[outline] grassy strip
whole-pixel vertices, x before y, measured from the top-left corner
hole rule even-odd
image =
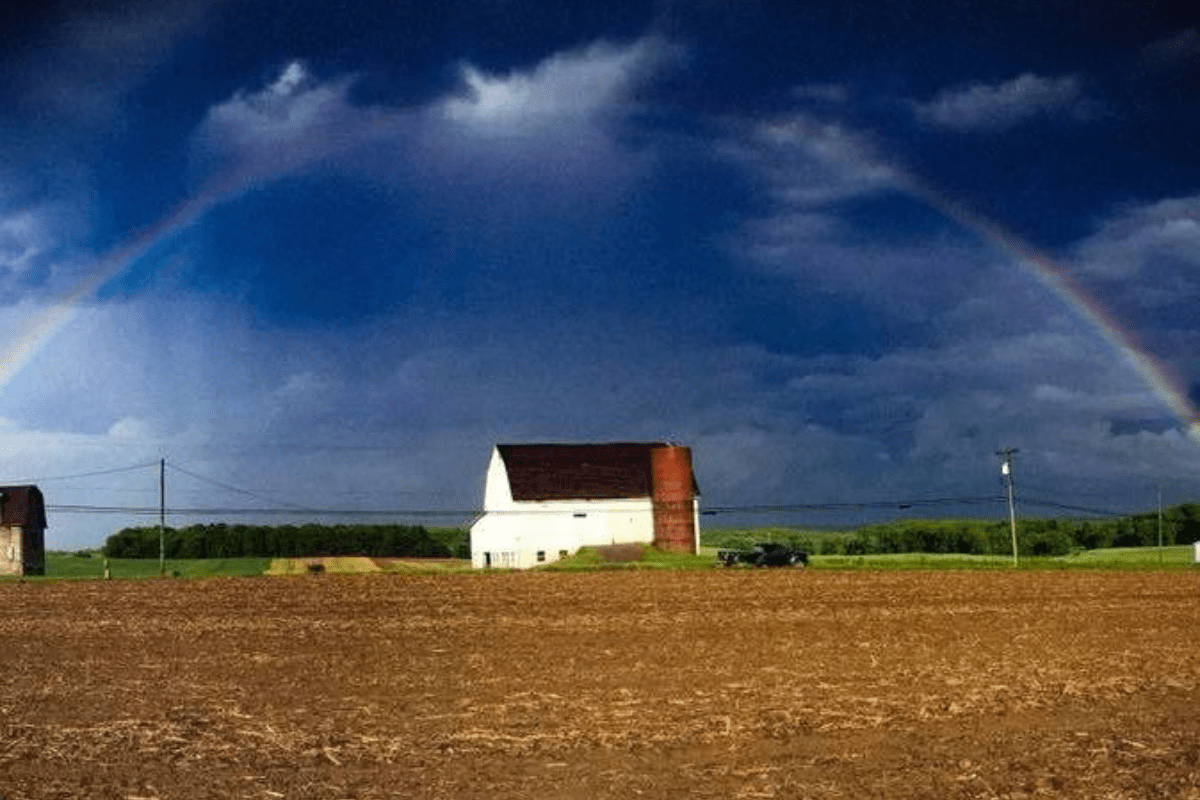
[[[1198,570],[1191,545],[1161,548],[1114,548],[1085,551],[1062,557],[1020,557],[1018,570]],[[950,570],[1013,570],[1010,556],[906,553],[853,556],[837,555],[810,555],[810,569],[857,571]],[[714,547],[702,547],[699,555],[662,552],[646,545],[632,551],[615,554],[603,548],[583,548],[571,557],[537,568],[546,571],[666,570],[703,570],[717,568]],[[280,563],[262,557],[196,560],[167,560],[165,574],[186,578],[296,574],[307,571],[306,559],[295,559],[297,567],[283,570]],[[47,553],[47,579],[103,579],[106,560],[97,555],[90,558],[61,553]],[[473,571],[468,560],[387,559],[376,565],[385,573],[419,575],[465,573]],[[108,559],[109,572],[112,579],[152,578],[160,576],[157,559]]]
[[[265,558],[228,558],[224,559],[168,559],[165,563],[165,575],[189,578],[196,578],[220,576],[246,576],[263,575],[272,559]],[[93,579],[104,578],[106,560],[98,555],[88,558],[56,553],[47,553],[46,564],[46,578]],[[107,559],[110,578],[117,579],[158,577],[160,573],[159,561],[152,559]]]
[[[1193,560],[1193,547],[1188,545],[1159,548],[1114,548],[1085,551],[1067,556],[1045,557],[1018,557],[1018,568],[1032,570],[1087,569],[1138,570],[1175,570],[1200,568]],[[980,570],[1013,569],[1012,556],[907,553],[903,554],[881,554],[857,556],[812,556],[810,562],[811,568],[834,570]]]
[[[575,554],[538,568],[547,571],[645,570],[692,570],[713,568],[714,560],[711,554],[694,555],[661,551],[647,545],[627,545],[620,548],[625,552],[613,554],[606,548],[590,547],[580,548]]]
[[[1115,548],[1087,551],[1062,557],[1023,557],[1018,559],[1018,569],[1033,570],[1095,569],[1104,570],[1181,570],[1200,569],[1193,561],[1193,549],[1190,545],[1159,548]],[[810,556],[810,568],[821,570],[1010,570],[1014,568],[1011,556],[907,553],[854,556],[822,555]],[[716,547],[703,547],[699,555],[666,553],[647,546],[642,549],[640,556],[632,560],[605,560],[603,548],[583,548],[574,555],[539,569],[550,571],[643,570],[697,570],[718,568],[715,559]]]
[[[855,533],[851,531],[824,530],[773,526],[750,528],[722,528],[706,529],[701,531],[701,549],[748,549],[759,542],[801,543],[813,552],[844,549],[846,542],[854,538]]]
[[[1124,569],[1187,569],[1199,567],[1194,560],[1195,549],[1191,544],[1158,548],[1110,548],[1091,550],[1049,560],[1054,561],[1062,561],[1072,566]]]
[[[415,575],[442,574],[471,571],[471,561],[461,559],[372,559],[364,557],[337,557],[286,559],[240,557],[223,559],[168,559],[165,563],[165,575],[186,578],[227,576],[291,575],[308,574],[308,562],[321,561],[329,573],[383,572]],[[103,579],[106,560],[98,554],[87,557],[72,554],[48,552],[46,579]],[[106,559],[111,579],[151,578],[160,576],[159,562],[154,559]]]

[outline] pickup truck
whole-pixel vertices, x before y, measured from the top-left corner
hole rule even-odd
[[[802,568],[808,566],[808,555],[805,551],[782,543],[761,542],[746,550],[718,550],[716,560],[729,568],[739,563],[757,567],[793,567]]]

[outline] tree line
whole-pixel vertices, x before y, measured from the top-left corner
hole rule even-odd
[[[164,529],[165,557],[175,559],[250,557],[295,557],[353,555],[376,557],[470,557],[469,535],[466,530],[452,529],[430,531],[421,526],[387,525],[289,525],[271,526],[216,523]],[[813,554],[946,553],[988,555],[1011,554],[1011,530],[1007,520],[954,519],[930,520],[911,519],[872,525],[841,534],[792,533],[782,537]],[[1065,555],[1075,550],[1115,547],[1148,547],[1158,545],[1160,526],[1157,512],[1110,519],[1019,518],[1018,523],[1018,552],[1025,556]],[[109,558],[159,558],[159,528],[151,527],[126,528],[108,538],[101,551]],[[1164,509],[1160,523],[1163,545],[1189,544],[1200,540],[1200,504],[1189,503]],[[738,546],[715,531],[703,537],[709,545]]]
[[[469,544],[464,548],[465,532],[456,530],[431,532],[422,526],[389,525],[250,525],[215,523],[162,529],[165,558],[187,559],[250,557],[267,557],[272,558],[357,555],[375,557],[469,557]],[[160,552],[160,534],[158,526],[126,528],[108,537],[101,550],[107,558],[158,559]]]
[[[1163,510],[1161,520],[1156,512],[1109,519],[1064,519],[1020,518],[1017,525],[1018,554],[1028,556],[1066,555],[1075,550],[1115,547],[1150,547],[1159,544],[1160,530],[1162,545],[1189,544],[1200,540],[1200,504],[1185,504]],[[1012,553],[1012,533],[1009,521],[961,519],[944,520],[904,520],[862,527],[845,537],[812,537],[801,534],[790,537],[793,544],[815,553],[858,555],[888,553],[939,553],[1001,555]]]

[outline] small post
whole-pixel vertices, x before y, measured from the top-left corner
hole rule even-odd
[[[1162,497],[1161,486],[1157,486],[1157,514],[1158,552],[1160,567],[1163,563],[1163,553],[1162,516]]]

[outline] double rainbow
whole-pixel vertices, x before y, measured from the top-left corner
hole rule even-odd
[[[1188,437],[1200,444],[1200,415],[1179,380],[1079,284],[1058,263],[1000,223],[977,214],[942,193],[932,191],[901,170],[869,154],[869,150],[844,141],[855,160],[887,175],[904,190],[993,244],[1034,277],[1104,339],[1120,357],[1128,363],[1181,424]],[[187,199],[148,229],[141,231],[103,257],[72,289],[57,299],[9,348],[0,362],[0,391],[5,387],[59,329],[68,323],[79,303],[163,241],[198,221],[211,209],[262,182],[267,182],[314,158],[316,152],[281,159],[257,170],[236,172]],[[789,126],[804,139],[813,135],[802,123]]]

